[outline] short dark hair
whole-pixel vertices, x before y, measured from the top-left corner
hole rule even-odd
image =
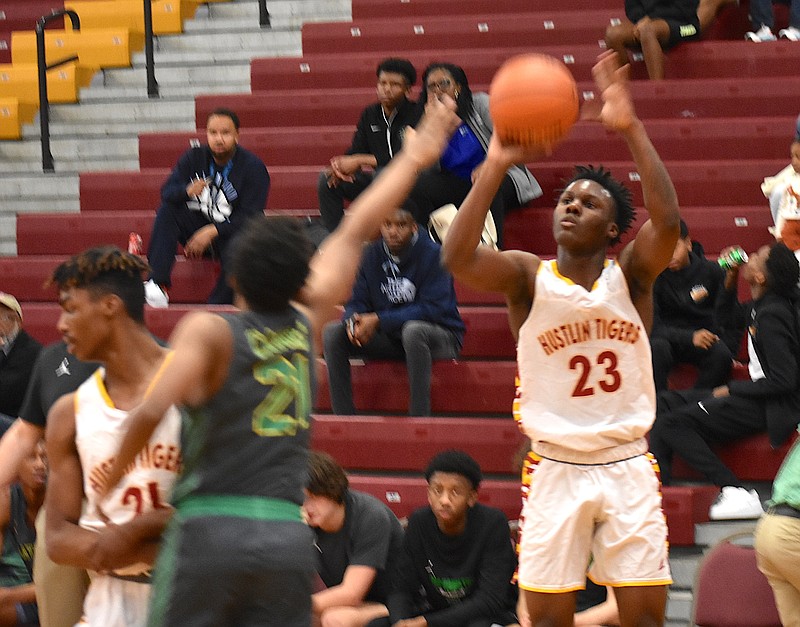
[[[768,289],[776,294],[787,297],[793,297],[796,292],[800,273],[800,265],[794,253],[784,243],[777,243],[772,246],[765,262]]]
[[[206,122],[212,117],[217,116],[221,116],[230,118],[233,123],[236,130],[238,131],[240,127],[240,121],[238,116],[235,112],[230,109],[223,107],[219,107],[214,109],[208,114]]]
[[[339,504],[343,503],[349,486],[349,481],[343,469],[330,454],[319,451],[311,451],[308,460],[308,479],[306,487],[307,491],[313,495],[325,497]]]
[[[298,219],[285,216],[270,216],[256,215],[246,222],[232,243],[229,258],[230,275],[235,281],[237,291],[253,310],[263,312],[282,311],[304,284],[309,272],[309,264],[313,251],[313,246],[302,223]]]
[[[425,473],[425,478],[429,483],[433,474],[438,472],[458,474],[466,478],[471,484],[474,490],[477,490],[482,479],[482,473],[479,464],[470,456],[466,453],[460,450],[451,449],[439,453],[431,459]]]
[[[636,216],[636,212],[632,202],[632,193],[628,188],[614,178],[603,166],[595,167],[591,165],[583,166],[578,164],[575,168],[572,178],[564,183],[565,188],[574,182],[580,180],[591,180],[602,186],[611,196],[615,206],[615,222],[618,228],[618,235],[609,243],[613,245],[618,243],[624,233],[628,231]]]
[[[399,74],[405,77],[409,86],[413,86],[416,82],[417,74],[415,67],[408,59],[391,57],[381,61],[377,67],[375,75],[379,77],[382,72],[395,73]]]
[[[121,299],[130,318],[139,323],[144,324],[144,298],[143,273],[150,271],[148,264],[139,257],[124,251],[115,246],[105,246],[91,248],[73,256],[58,266],[52,274],[48,284],[55,284],[59,290],[67,289],[72,287],[86,289],[95,296],[106,294],[114,294]]]

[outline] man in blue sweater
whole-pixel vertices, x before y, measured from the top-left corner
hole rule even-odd
[[[413,416],[430,416],[430,388],[432,359],[455,359],[460,352],[465,328],[458,311],[452,277],[440,264],[440,246],[418,232],[418,227],[411,213],[399,208],[381,227],[381,239],[371,244],[365,252],[350,301],[346,304],[343,322],[332,322],[324,328],[323,339],[333,411],[337,414],[354,414],[355,410],[352,395],[349,358],[355,356],[377,359],[405,359],[408,371],[410,393],[409,414]]]
[[[182,244],[186,257],[195,258],[211,254],[220,259],[222,272],[207,302],[215,304],[231,304],[234,292],[227,282],[226,260],[228,244],[248,218],[264,212],[270,187],[270,177],[262,160],[253,153],[239,146],[239,118],[234,112],[223,108],[212,110],[207,119],[207,145],[191,148],[182,155],[161,190],[162,204],[157,213],[150,239],[148,258],[152,271],[145,285],[145,294],[148,304],[154,307],[168,307],[167,289],[171,284],[171,273],[175,260],[177,245]]]

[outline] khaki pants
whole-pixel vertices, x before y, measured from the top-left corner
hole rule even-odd
[[[784,627],[800,627],[800,519],[779,515],[766,514],[760,519],[755,532],[755,545],[758,567],[768,580],[772,588],[780,618]]]
[[[45,508],[42,507],[37,517],[36,524],[37,533],[33,571],[41,627],[73,627],[81,618],[83,607],[83,601],[89,582],[86,572],[77,568],[55,564],[47,557],[45,542]]]

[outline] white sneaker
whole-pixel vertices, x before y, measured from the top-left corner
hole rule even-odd
[[[154,308],[167,308],[169,303],[169,298],[165,291],[151,279],[144,283],[145,299],[148,305]]]
[[[790,26],[790,27],[783,29],[779,31],[779,37],[791,41],[796,42],[800,41],[800,29]]]
[[[711,506],[709,512],[709,519],[716,520],[754,519],[763,515],[763,509],[757,491],[733,486],[724,486],[716,500]]]
[[[760,42],[775,41],[776,37],[768,26],[762,25],[758,31],[750,31],[745,34],[744,38],[749,41]]]

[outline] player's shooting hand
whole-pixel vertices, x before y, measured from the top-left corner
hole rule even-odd
[[[200,258],[210,246],[218,233],[215,225],[209,224],[197,230],[187,242],[184,248],[185,256],[191,258]]]
[[[511,144],[503,144],[500,140],[498,134],[493,134],[490,140],[486,159],[481,165],[491,162],[499,164],[506,169],[516,164],[523,163],[528,163],[542,159],[548,154],[548,150],[541,146],[526,146]]]
[[[719,337],[715,334],[706,329],[699,329],[693,333],[692,340],[694,346],[701,349],[706,350],[710,349],[715,343],[719,341]]]
[[[455,130],[461,124],[461,120],[455,112],[456,108],[455,102],[447,95],[441,93],[441,99],[430,96],[426,105],[424,114],[416,128],[407,128],[405,134],[403,152],[415,161],[419,170],[425,169],[436,163],[447,145],[450,137]]]
[[[611,130],[622,132],[629,130],[638,120],[636,116],[630,91],[628,78],[630,69],[629,64],[619,68],[615,51],[608,50],[601,54],[592,70],[593,77],[600,93],[601,103],[600,108],[596,115],[598,120]]]

